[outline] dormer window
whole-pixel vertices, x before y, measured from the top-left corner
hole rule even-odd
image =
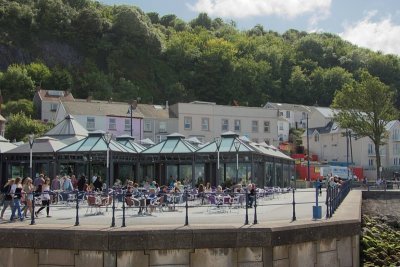
[[[319,133],[316,133],[314,136],[314,140],[315,142],[319,142]]]

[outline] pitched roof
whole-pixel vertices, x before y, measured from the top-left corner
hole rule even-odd
[[[34,141],[32,148],[32,152],[35,153],[53,153],[66,146],[65,142],[63,142],[54,138],[46,136],[38,138],[37,137]],[[6,152],[5,151],[6,154],[11,153],[9,154],[18,153],[29,153],[30,151],[30,147],[29,143],[24,143],[24,144],[17,147]]]
[[[74,99],[73,95],[69,92],[68,91],[52,90],[48,90],[40,89],[37,93],[42,101],[55,101],[62,100],[69,101],[73,101]]]
[[[107,143],[105,139],[105,132],[101,131],[90,132],[87,137],[69,145],[59,150],[60,153],[65,152],[73,153],[78,152],[103,151],[107,151]],[[111,139],[109,146],[110,151],[117,152],[133,153],[137,153],[137,152]]]
[[[76,121],[72,115],[68,114],[65,118],[54,127],[52,129],[45,133],[45,136],[51,136],[59,139],[62,138],[66,138],[74,136],[82,136],[84,137],[88,135],[88,131],[77,121]]]
[[[147,148],[135,142],[134,141],[134,137],[132,137],[128,135],[120,135],[122,136],[117,136],[116,139],[117,142],[139,153],[144,150]]]
[[[276,109],[285,110],[294,110],[302,112],[311,112],[310,107],[303,105],[298,104],[282,103],[267,102],[264,106],[264,108]]]
[[[62,101],[62,102],[68,114],[79,115],[107,116],[124,117],[130,117],[130,104],[123,102],[112,102],[106,101],[92,100],[88,101],[84,99],[77,99],[74,101]],[[162,106],[158,105],[138,104],[136,108],[133,113],[133,118],[150,118],[169,119],[169,111]]]
[[[331,121],[326,124],[326,125],[322,127],[308,128],[308,133],[310,136],[315,132],[319,132],[317,133],[322,134],[331,133],[332,131],[336,131],[336,130],[338,127],[338,125],[332,121]],[[307,134],[306,130],[303,134],[303,136],[306,136]]]
[[[159,143],[141,152],[143,154],[153,154],[164,153],[173,154],[188,153],[192,153],[196,151],[197,147],[188,142],[189,141],[184,140],[184,136],[177,133],[173,133],[175,134],[168,135],[166,140],[162,141]]]

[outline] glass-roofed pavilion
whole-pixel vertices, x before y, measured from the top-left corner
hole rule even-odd
[[[103,181],[106,181],[107,173],[106,165],[107,159],[107,141],[104,131],[95,131],[90,133],[87,137],[61,149],[57,151],[57,158],[60,168],[59,167],[60,174],[85,174],[89,177],[95,175],[104,178]],[[110,140],[109,147],[109,159],[110,163],[109,186],[112,186],[114,182],[114,178],[126,179],[134,176],[135,166],[136,162],[138,162],[138,152],[113,140]]]

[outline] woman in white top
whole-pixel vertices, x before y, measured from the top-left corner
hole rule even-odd
[[[42,207],[36,212],[35,213],[36,217],[38,217],[39,212],[45,208],[46,206],[46,211],[47,217],[52,217],[49,215],[50,205],[50,179],[46,177],[45,182],[42,186],[41,194],[42,200]]]

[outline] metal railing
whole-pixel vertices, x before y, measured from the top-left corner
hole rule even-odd
[[[81,219],[85,216],[105,214],[111,209],[111,221],[109,225],[113,227],[120,223],[121,227],[126,227],[129,222],[136,224],[130,219],[143,217],[157,213],[162,214],[163,212],[180,211],[173,219],[178,219],[179,215],[183,214],[182,225],[189,225],[190,220],[195,222],[199,219],[195,214],[205,214],[220,213],[229,214],[230,218],[235,218],[242,221],[244,225],[255,224],[276,219],[278,215],[280,219],[288,219],[294,222],[297,218],[299,208],[303,212],[300,217],[304,217],[304,213],[308,214],[308,207],[310,207],[309,214],[311,219],[311,205],[315,203],[315,194],[320,194],[318,188],[311,189],[279,188],[263,188],[251,193],[247,191],[236,193],[227,191],[223,192],[200,193],[189,189],[179,193],[158,193],[157,197],[151,198],[147,191],[135,196],[125,190],[114,190],[110,192],[81,192],[77,191],[65,192],[50,192],[51,197],[50,206],[62,210],[74,210],[75,227],[81,225]],[[323,194],[326,194],[326,219],[330,218],[351,189],[351,182],[346,182],[339,187],[329,187],[323,190]],[[29,194],[35,199],[32,201],[31,225],[36,225],[37,206],[41,204],[40,198],[42,193],[33,192]],[[132,215],[128,215],[128,210],[132,210]]]

